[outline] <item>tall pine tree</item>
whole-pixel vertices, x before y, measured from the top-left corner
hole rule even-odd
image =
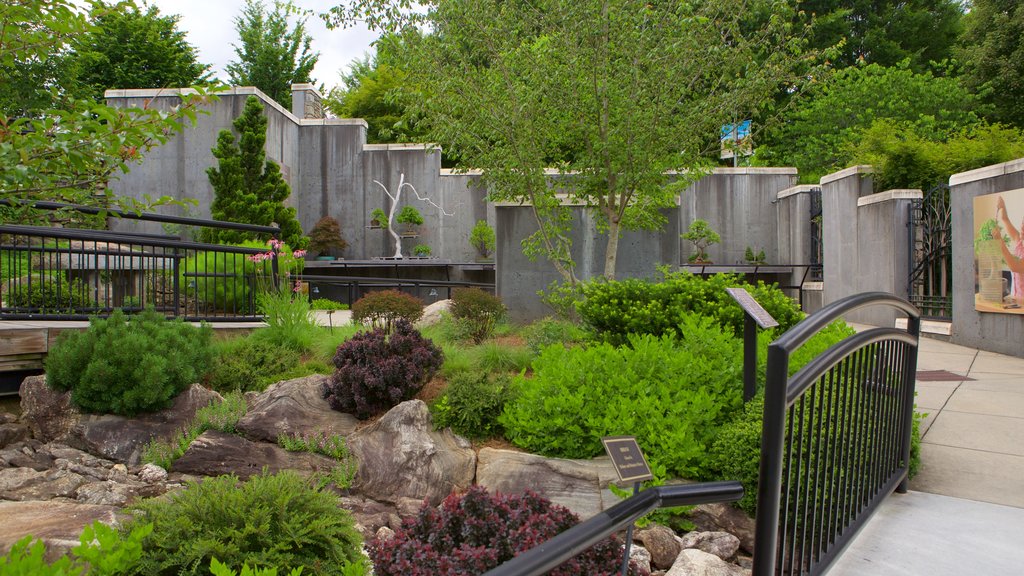
[[[276,222],[281,229],[281,238],[293,249],[305,248],[309,240],[303,236],[294,208],[284,206],[284,202],[290,194],[290,188],[283,178],[278,164],[266,158],[265,151],[267,120],[263,113],[263,106],[257,97],[251,96],[247,99],[243,112],[232,125],[239,135],[240,144],[236,144],[235,134],[228,130],[222,130],[218,136],[218,144],[212,151],[218,162],[218,167],[211,167],[206,171],[216,196],[210,208],[213,219],[261,225],[269,225]],[[212,242],[232,243],[269,238],[253,232],[209,229],[204,233],[204,240]]]

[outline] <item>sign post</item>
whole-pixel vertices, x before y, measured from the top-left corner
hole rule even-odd
[[[648,464],[634,436],[602,437],[602,443],[611,460],[621,483],[633,482],[633,495],[638,494],[642,482],[653,478]],[[633,526],[631,523],[627,530],[621,572],[621,576],[627,576],[633,531]]]
[[[778,322],[742,287],[726,288],[727,293],[737,302],[744,311],[744,367],[743,371],[744,389],[744,402],[751,400],[756,394],[757,346],[757,326],[766,329],[779,326]]]

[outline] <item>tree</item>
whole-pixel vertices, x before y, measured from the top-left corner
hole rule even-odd
[[[93,97],[101,99],[105,90],[112,88],[147,88],[184,87],[210,82],[209,65],[198,62],[195,48],[186,41],[185,33],[177,29],[179,16],[162,16],[156,6],[149,6],[145,12],[134,6],[112,8],[101,3],[92,13],[93,27],[73,43],[74,53],[70,56],[75,62],[78,79],[91,89]]]
[[[959,53],[965,64],[963,76],[966,85],[982,94],[985,100],[994,106],[993,120],[1013,124],[1024,129],[1024,99],[1020,98],[1024,91],[1024,10],[1024,5],[1016,0],[973,0],[971,9],[966,18],[966,28]]]
[[[278,164],[266,158],[265,149],[267,122],[261,101],[253,95],[247,99],[242,113],[232,124],[239,135],[238,142],[230,130],[223,130],[219,133],[217,145],[212,151],[218,162],[218,167],[209,167],[207,173],[215,194],[211,212],[213,219],[261,225],[270,225],[276,222],[281,229],[281,238],[293,249],[304,249],[308,243],[296,218],[296,210],[283,204],[290,194],[290,186],[283,180]],[[205,229],[204,240],[212,242],[240,243],[246,240],[268,239],[256,233],[233,230]]]
[[[247,0],[241,15],[234,20],[241,45],[234,45],[238,60],[228,64],[227,70],[231,84],[237,85],[255,86],[287,109],[291,109],[291,84],[312,82],[311,73],[319,58],[319,53],[311,51],[311,38],[305,29],[305,19],[301,19],[291,28],[288,21],[289,16],[298,12],[290,2],[275,1],[273,11],[268,11],[261,0]]]
[[[3,220],[25,222],[39,216],[25,205],[25,201],[50,200],[75,204],[108,205],[131,209],[141,209],[154,202],[147,198],[140,202],[130,198],[114,198],[104,194],[107,181],[119,172],[126,171],[151,147],[163,143],[185,124],[195,121],[196,107],[206,96],[205,91],[183,96],[181,105],[172,111],[130,108],[113,108],[63,92],[52,77],[38,86],[43,90],[30,94],[32,102],[22,101],[4,105],[0,112],[0,198],[12,202],[15,207],[5,209]],[[69,0],[13,0],[0,5],[0,71],[19,70],[26,65],[38,70],[56,69],[52,62],[66,53],[69,43],[87,33],[90,27],[80,3]],[[98,2],[88,1],[86,8],[98,8]]]
[[[431,140],[456,153],[463,168],[481,168],[491,199],[528,202],[538,223],[538,232],[523,243],[527,254],[547,256],[566,281],[576,281],[570,236],[574,219],[559,194],[586,206],[607,238],[603,275],[615,276],[619,239],[625,230],[660,229],[666,220],[660,211],[672,205],[677,192],[708,164],[703,155],[723,124],[745,117],[780,89],[798,90],[805,76],[793,73],[802,66],[800,38],[789,35],[793,15],[783,4],[769,0],[664,2],[644,0],[554,0],[541,4],[512,0],[441,0],[430,3],[425,13],[404,11],[405,1],[368,0],[353,6],[337,7],[331,13],[336,20],[366,15],[369,22],[388,22],[395,31],[412,19],[431,32],[410,45],[403,68],[418,92],[417,111],[421,112]],[[755,10],[776,15],[757,27],[746,27],[746,18]],[[555,187],[544,171],[553,165],[563,174]],[[679,172],[672,186],[669,171]]]
[[[885,67],[875,64],[851,67],[838,71],[834,77],[818,86],[809,96],[784,114],[777,128],[769,131],[763,145],[756,150],[755,162],[762,165],[798,167],[803,182],[816,182],[829,172],[846,167],[851,160],[853,148],[874,121],[883,119],[908,125],[924,139],[939,140],[977,124],[986,111],[979,98],[963,88],[955,78],[913,72],[906,62],[895,67]]]
[[[842,44],[834,63],[838,68],[868,63],[891,67],[907,59],[912,70],[922,72],[929,69],[931,62],[941,62],[951,57],[960,31],[963,9],[961,0],[801,0],[798,7],[801,12],[814,16],[817,22],[812,34],[812,47],[823,49]]]

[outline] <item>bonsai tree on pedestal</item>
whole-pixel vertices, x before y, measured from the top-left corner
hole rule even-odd
[[[397,222],[405,225],[403,235],[411,235],[417,233],[417,227],[423,224],[424,220],[418,209],[411,205],[406,205],[400,211],[396,219]]]
[[[425,244],[418,244],[413,248],[413,252],[414,256],[419,257],[428,257],[432,254],[432,250],[430,246]]]
[[[330,216],[324,216],[319,220],[310,231],[308,235],[310,240],[309,249],[320,257],[338,257],[347,246],[347,242],[341,237],[340,224],[336,219]]]
[[[375,208],[370,212],[371,222],[371,226],[385,229],[389,229],[389,219],[387,214],[380,208]]]
[[[496,239],[495,232],[485,220],[478,220],[471,232],[469,240],[471,245],[476,249],[481,259],[489,259],[496,247]]]
[[[690,241],[693,245],[696,252],[689,257],[689,262],[695,264],[711,264],[707,257],[706,249],[713,244],[719,243],[721,239],[718,233],[711,229],[707,221],[702,219],[696,219],[691,224],[687,232],[681,235],[681,238]]]

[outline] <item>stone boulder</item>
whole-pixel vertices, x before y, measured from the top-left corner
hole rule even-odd
[[[131,465],[138,464],[143,447],[155,438],[169,439],[188,425],[197,410],[222,399],[221,395],[195,384],[175,398],[171,407],[165,410],[130,418],[116,415],[93,415],[80,413],[70,402],[70,393],[54,391],[47,386],[44,375],[26,378],[21,387],[23,420],[27,422],[35,438],[43,442],[59,441],[102,457]]]
[[[350,435],[347,440],[350,452],[358,459],[358,470],[352,488],[370,498],[395,503],[400,497],[425,500],[435,505],[453,491],[464,491],[473,483],[476,459],[468,441],[453,434],[449,429],[434,431],[427,405],[419,400],[410,400],[397,405],[375,423]]]
[[[652,525],[636,532],[635,539],[643,544],[650,554],[652,567],[656,569],[668,569],[672,566],[682,549],[678,538],[672,529],[660,525]]]
[[[697,505],[689,514],[689,519],[697,526],[697,531],[710,532],[722,531],[730,533],[739,539],[741,548],[750,555],[754,553],[755,521],[744,512],[728,504],[720,503]]]
[[[740,542],[737,537],[727,532],[700,532],[694,531],[686,534],[680,540],[681,548],[686,549],[694,548],[709,553],[727,561],[733,560],[740,548]]]
[[[195,439],[182,456],[175,461],[172,469],[176,472],[200,476],[214,476],[233,474],[243,480],[260,473],[264,468],[270,473],[275,473],[285,470],[292,470],[304,475],[330,471],[339,463],[335,460],[315,454],[303,452],[289,452],[274,444],[254,442],[236,435],[210,430],[205,432]]]
[[[557,459],[509,450],[482,448],[479,453],[479,461],[477,469],[477,484],[486,487],[490,492],[519,493],[529,489],[548,498],[553,502],[568,508],[584,520],[619,502],[619,498],[605,488],[618,477],[609,459],[581,460]]]
[[[0,413],[0,449],[17,442],[23,441],[31,437],[31,431],[27,423],[19,422],[15,415],[6,413]]]
[[[447,299],[437,301],[428,305],[424,308],[423,315],[415,324],[415,328],[419,330],[440,323],[444,315],[448,313],[451,304],[451,300]]]
[[[331,377],[324,375],[312,375],[305,377],[275,383],[253,399],[248,412],[239,422],[237,427],[247,437],[255,441],[276,442],[281,434],[293,435],[316,431],[347,436],[355,430],[358,421],[354,416],[333,410],[322,394],[322,386]]]
[[[28,534],[40,539],[47,545],[46,558],[51,562],[79,544],[79,537],[82,530],[97,520],[107,524],[116,524],[118,508],[111,506],[82,504],[63,501],[33,502],[22,502],[0,501],[0,518],[4,518],[0,525],[0,554],[6,554],[15,543]]]
[[[673,566],[666,574],[666,576],[749,576],[750,572],[734,564],[729,563],[716,556],[697,549],[684,549],[680,553]]]

